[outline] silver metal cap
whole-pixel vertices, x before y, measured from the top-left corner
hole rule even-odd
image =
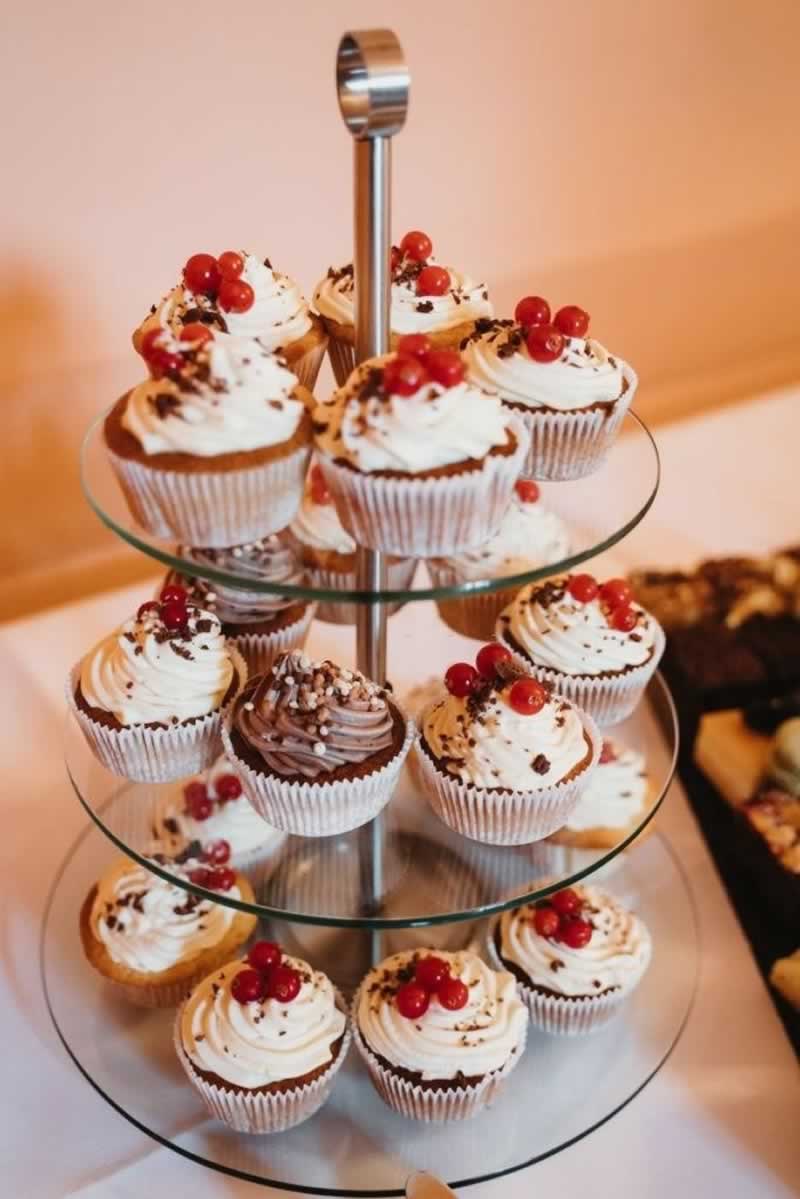
[[[410,76],[399,41],[392,31],[384,29],[347,32],[341,39],[337,54],[336,75],[339,106],[346,127],[355,138],[391,137],[402,129],[407,113]]]

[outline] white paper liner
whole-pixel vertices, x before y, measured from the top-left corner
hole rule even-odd
[[[110,462],[134,519],[146,531],[154,536],[187,544],[223,548],[248,542],[281,530],[291,522],[301,503],[311,446],[301,446],[277,460],[235,470],[194,472],[171,471],[124,458],[107,449]]]
[[[239,1132],[261,1135],[285,1131],[305,1121],[315,1114],[329,1097],[336,1075],[344,1062],[350,1047],[351,1035],[349,1023],[345,1027],[342,1044],[337,1056],[325,1073],[310,1083],[291,1091],[274,1093],[240,1090],[228,1091],[199,1076],[193,1067],[182,1045],[180,1029],[182,1011],[178,1011],[173,1031],[173,1041],[178,1058],[189,1080],[199,1093],[211,1116]],[[346,1013],[347,1009],[341,996],[337,990],[336,997],[337,1006]]]
[[[313,392],[322,363],[324,359],[327,347],[327,340],[322,340],[319,344],[315,345],[300,356],[289,362],[289,369],[309,392]]]
[[[513,588],[505,588],[500,590],[440,599],[436,601],[439,615],[443,622],[454,631],[464,636],[483,641],[492,641],[495,637],[495,626],[500,613],[513,599],[521,585]],[[426,563],[434,588],[457,586],[465,581],[449,566],[429,561]]]
[[[423,557],[450,555],[487,540],[497,531],[508,506],[527,451],[528,435],[521,420],[512,413],[507,424],[517,439],[516,451],[512,455],[487,454],[480,469],[453,475],[421,479],[412,477],[390,478],[371,475],[338,464],[319,452],[317,458],[334,499],[341,522],[359,544],[400,556]]]
[[[355,368],[355,349],[354,345],[329,333],[328,353],[333,373],[338,387],[344,386],[349,376]]]
[[[374,1055],[361,1034],[356,1017],[361,992],[357,990],[351,1011],[351,1021],[354,1043],[368,1070],[374,1087],[385,1103],[399,1114],[428,1123],[450,1122],[473,1118],[496,1098],[511,1073],[523,1056],[527,1037],[527,1025],[516,1051],[500,1069],[484,1076],[478,1083],[451,1090],[431,1090],[403,1078],[384,1066]]]
[[[160,728],[150,728],[145,725],[134,725],[118,729],[107,727],[96,721],[78,706],[74,696],[80,680],[81,663],[72,668],[66,684],[67,702],[91,750],[104,767],[115,774],[142,783],[170,782],[199,772],[212,765],[221,752],[222,708],[186,723]],[[247,666],[238,651],[230,644],[230,655],[237,678],[236,690],[230,702],[237,697],[247,681]]]
[[[543,839],[565,824],[578,803],[581,793],[597,764],[602,750],[602,738],[593,720],[581,712],[584,730],[591,743],[592,751],[590,763],[573,779],[529,792],[491,790],[465,783],[440,771],[419,743],[414,747],[414,760],[418,778],[430,806],[442,822],[456,832],[474,841],[497,845],[523,845]],[[424,728],[425,712],[420,716],[420,729]]]
[[[273,632],[263,633],[238,633],[231,638],[246,663],[249,677],[267,672],[279,654],[295,649],[302,649],[315,613],[315,605],[310,603],[305,605],[303,615],[291,624]]]
[[[309,566],[305,568],[309,586],[316,590],[357,590],[357,581],[355,572],[345,572]],[[315,618],[325,622],[340,625],[356,625],[358,611],[365,605],[345,602],[319,601]],[[404,559],[397,562],[387,563],[386,586],[388,590],[410,590],[417,564],[415,559]],[[385,605],[388,616],[393,615],[404,605],[399,601]]]
[[[603,728],[617,724],[626,719],[633,713],[658,665],[665,648],[666,638],[660,626],[656,625],[652,656],[643,665],[629,669],[620,674],[608,677],[574,676],[536,665],[531,659],[520,653],[503,638],[504,626],[498,625],[496,637],[511,653],[514,660],[536,679],[551,686],[559,693],[586,712]]]
[[[346,832],[359,827],[374,818],[390,800],[402,766],[416,736],[416,728],[412,720],[407,720],[405,738],[396,755],[380,769],[360,778],[323,782],[288,782],[277,776],[253,770],[237,756],[229,734],[234,710],[232,706],[227,709],[221,733],[226,754],[234,764],[246,795],[256,812],[275,828],[297,835],[310,837],[327,836]]]
[[[509,410],[522,418],[531,436],[530,448],[524,470],[525,476],[544,481],[564,481],[582,478],[594,472],[601,466],[608,451],[616,438],[625,416],[633,401],[639,381],[634,371],[626,364],[623,368],[623,376],[628,385],[622,396],[609,408],[587,412],[542,412],[534,408],[524,409],[518,405],[508,405]]]

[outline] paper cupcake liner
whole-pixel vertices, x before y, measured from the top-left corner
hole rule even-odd
[[[311,602],[305,606],[303,614],[298,620],[289,625],[270,633],[240,633],[231,638],[246,664],[249,676],[266,673],[280,654],[303,647],[315,612],[315,605]]]
[[[543,481],[563,481],[579,479],[592,473],[600,467],[617,434],[636,393],[639,378],[627,364],[622,371],[628,387],[610,409],[587,412],[542,412],[536,409],[523,409],[517,405],[509,405],[509,409],[522,418],[530,435],[530,448],[524,468],[524,475]]]
[[[189,993],[209,972],[208,966],[204,966],[193,974],[179,981],[164,984],[154,983],[142,986],[121,982],[104,975],[106,981],[116,994],[130,1004],[147,1009],[158,1009],[175,1008],[183,1002]]]
[[[506,588],[492,592],[436,600],[439,616],[446,625],[454,631],[464,636],[483,641],[492,641],[495,636],[495,626],[500,613],[513,599],[519,588]],[[456,586],[464,581],[450,567],[429,561],[427,565],[434,588]]]
[[[256,466],[227,471],[188,472],[172,471],[121,457],[108,449],[108,456],[133,517],[143,529],[154,536],[187,544],[222,548],[254,540],[285,528],[296,514],[302,499],[306,470],[310,456],[310,447],[303,446],[276,460]]]
[[[459,474],[420,479],[411,476],[399,478],[373,476],[336,463],[325,455],[318,453],[318,460],[335,501],[342,523],[359,544],[400,556],[423,557],[450,555],[489,539],[497,530],[508,506],[527,451],[528,437],[523,422],[514,415],[509,420],[509,426],[518,441],[513,455],[487,454],[480,469]]]
[[[275,775],[255,771],[237,756],[230,737],[231,707],[223,724],[222,737],[226,753],[235,766],[245,793],[256,812],[273,827],[292,834],[309,837],[328,836],[350,831],[372,820],[389,801],[406,757],[416,736],[414,721],[407,720],[405,740],[397,754],[380,769],[360,778],[323,782],[288,782]]]
[[[356,364],[355,355],[355,345],[331,334],[329,329],[328,353],[333,373],[338,387],[343,386],[354,369]]]
[[[355,590],[357,586],[356,572],[345,572],[313,567],[306,567],[306,576],[312,589],[339,590]],[[325,622],[340,625],[356,625],[358,612],[365,605],[345,602],[319,601],[315,618]],[[387,590],[410,590],[417,564],[415,559],[404,559],[387,565],[386,580]],[[399,601],[385,605],[388,615],[393,615],[404,605]]]
[[[313,1116],[328,1099],[336,1076],[344,1062],[350,1047],[351,1035],[349,1025],[345,1026],[344,1038],[338,1054],[325,1073],[306,1085],[287,1092],[261,1092],[242,1090],[228,1091],[199,1076],[194,1069],[183,1047],[180,1035],[181,1014],[179,1010],[173,1029],[173,1041],[177,1056],[189,1080],[199,1093],[210,1115],[238,1132],[261,1135],[282,1132],[298,1125]],[[346,1013],[346,1005],[337,991],[337,1005]]]
[[[323,340],[289,363],[289,369],[309,392],[313,392],[322,363],[324,359],[327,346],[327,342]]]
[[[591,742],[592,752],[590,763],[574,779],[530,792],[496,791],[467,784],[439,770],[419,743],[414,750],[415,767],[428,803],[442,822],[456,832],[472,840],[493,845],[522,845],[541,840],[563,826],[577,805],[581,793],[597,764],[602,750],[602,738],[593,720],[582,712],[584,729]],[[424,727],[424,712],[420,720],[420,727]]]
[[[502,629],[498,628],[497,637],[510,651],[514,659],[533,677],[553,687],[556,691],[592,717],[603,728],[617,724],[626,719],[633,713],[658,665],[665,648],[666,638],[661,628],[657,625],[651,658],[641,666],[631,668],[618,675],[607,677],[572,676],[540,666],[517,651],[503,639]]]
[[[141,783],[158,783],[174,781],[188,775],[196,774],[210,766],[220,754],[223,712],[221,708],[187,723],[161,728],[150,728],[144,725],[135,725],[119,729],[107,727],[96,721],[78,706],[74,696],[80,677],[80,663],[72,668],[66,686],[67,702],[91,750],[104,767],[115,774]],[[247,666],[237,650],[231,646],[230,655],[238,679],[237,696],[247,681]]]

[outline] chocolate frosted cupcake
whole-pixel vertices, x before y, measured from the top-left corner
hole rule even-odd
[[[227,336],[256,339],[268,352],[280,354],[304,387],[313,390],[327,344],[327,338],[322,321],[309,308],[296,284],[287,276],[273,269],[269,259],[261,260],[245,251],[228,251],[216,258],[209,254],[193,254],[184,266],[182,279],[157,305],[153,305],[149,315],[133,335],[134,346],[140,354],[146,351],[149,339],[166,329],[177,339],[182,339],[198,325],[213,330],[217,338],[224,341]]]
[[[524,587],[498,619],[496,636],[537,679],[551,686],[592,715],[602,726],[613,725],[627,718],[634,710],[657,667],[665,647],[665,637],[657,621],[634,600],[631,585],[619,578],[600,584],[588,573],[563,576]]]
[[[287,526],[300,502],[311,442],[310,396],[281,360],[252,339],[228,337],[223,344],[202,325],[197,341],[179,342],[164,332],[144,349],[156,376],[127,392],[105,418],[104,435],[109,459],[135,521],[155,537],[201,546],[231,546],[259,538]]]
[[[403,1115],[428,1122],[459,1120],[473,1117],[497,1096],[502,1086],[524,1052],[528,1019],[512,974],[491,970],[477,955],[468,951],[453,953],[417,950],[398,953],[384,960],[363,979],[353,1003],[354,1042],[368,1068],[373,1084],[384,1102]]]
[[[329,661],[315,662],[297,651],[280,656],[267,674],[251,680],[228,715],[222,739],[253,806],[268,823],[284,831],[307,836],[324,836],[351,830],[373,818],[389,801],[401,768],[415,736],[415,728],[381,688],[356,671],[346,670]]]
[[[137,614],[96,645],[71,672],[67,689],[68,703],[94,756],[110,771],[140,782],[167,782],[204,769],[211,764],[221,749],[222,708],[239,693],[247,678],[247,666],[233,645],[225,640],[218,617],[188,602],[181,588],[172,588],[162,599],[141,604]]]
[[[478,318],[491,316],[493,311],[485,284],[476,282],[454,268],[438,266],[432,254],[432,244],[426,233],[411,230],[391,252],[390,311],[391,349],[396,349],[399,339],[408,334],[425,334],[434,348],[456,348]],[[314,290],[313,302],[330,336],[329,353],[337,383],[342,386],[355,366],[355,281],[352,263],[339,268],[331,268]]]

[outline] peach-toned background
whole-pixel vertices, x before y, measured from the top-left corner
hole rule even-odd
[[[4,186],[0,299],[3,440],[0,615],[134,576],[148,565],[113,542],[81,501],[76,452],[86,422],[138,376],[128,335],[147,307],[172,283],[188,253],[243,245],[270,257],[310,290],[321,272],[350,254],[350,148],[334,100],[332,58],[343,29],[390,24],[401,37],[414,75],[409,123],[396,145],[395,232],[418,226],[430,231],[439,257],[487,280],[501,309],[529,289],[589,308],[597,336],[635,363],[642,378],[640,409],[654,421],[740,396],[800,375],[797,335],[800,265],[800,158],[798,154],[800,3],[790,0],[573,0],[559,5],[539,0],[395,1],[260,0],[124,5],[88,0],[59,5],[36,1],[4,11],[2,94]]]

